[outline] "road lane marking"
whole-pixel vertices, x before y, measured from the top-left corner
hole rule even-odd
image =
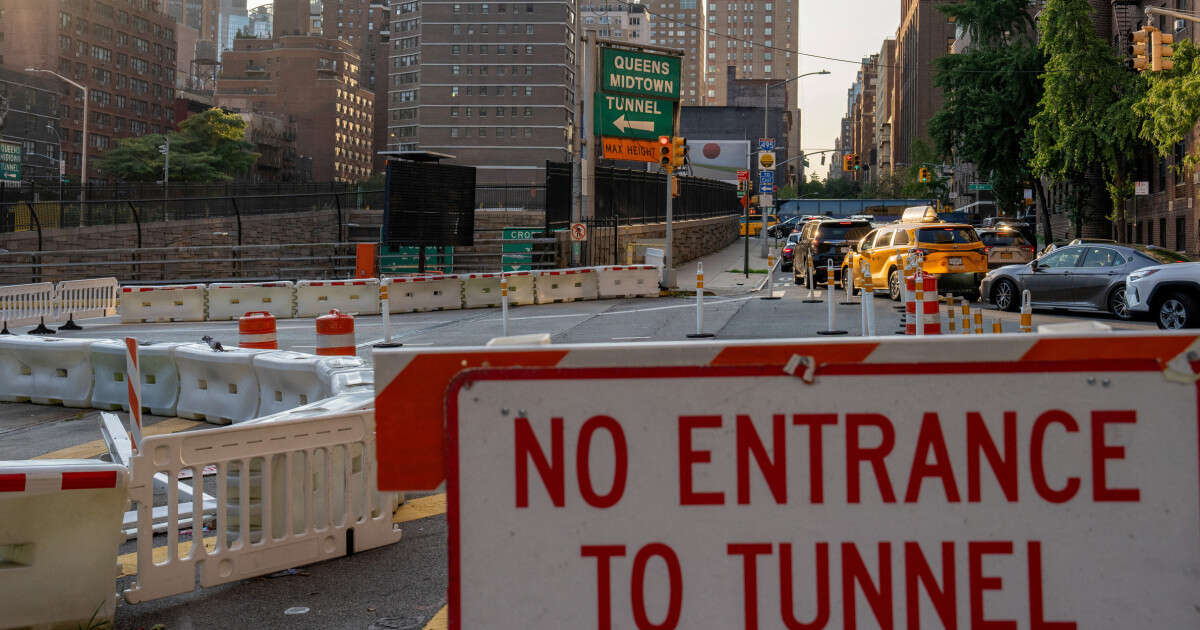
[[[57,450],[34,457],[33,459],[90,459],[107,452],[108,448],[104,440],[100,439]],[[144,437],[175,433],[207,424],[202,420],[190,420],[176,417],[167,419],[152,425],[144,426],[142,432]]]
[[[425,626],[423,630],[448,630],[448,608],[444,605]]]
[[[618,341],[623,341],[636,340],[649,339],[652,337],[646,336],[632,336],[628,337],[615,337],[611,340]]]

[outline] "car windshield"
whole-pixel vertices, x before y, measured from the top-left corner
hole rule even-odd
[[[824,240],[859,240],[869,232],[872,226],[865,222],[841,221],[834,223],[824,223],[819,226],[818,231],[818,238]]]
[[[1163,248],[1149,246],[1133,245],[1134,249],[1144,256],[1154,261],[1159,264],[1168,264],[1180,262],[1193,262],[1195,259],[1179,252]]]
[[[937,244],[958,243],[970,243],[977,242],[979,239],[974,229],[969,227],[927,227],[918,230],[918,242],[923,243]]]
[[[795,243],[799,240],[800,236],[799,232],[793,232],[788,236],[787,240],[787,244],[791,245]]]
[[[1021,235],[1014,232],[986,232],[979,235],[982,242],[988,246],[1028,246],[1029,244]]]

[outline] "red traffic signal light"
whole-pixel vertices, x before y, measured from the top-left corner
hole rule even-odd
[[[660,136],[659,138],[660,150],[659,148],[660,154],[659,161],[662,168],[666,169],[670,169],[672,162],[673,153],[672,148],[672,140],[670,136]]]

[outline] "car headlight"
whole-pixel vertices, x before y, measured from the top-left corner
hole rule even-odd
[[[1158,269],[1142,269],[1130,273],[1126,281],[1135,282],[1140,280],[1159,271]]]

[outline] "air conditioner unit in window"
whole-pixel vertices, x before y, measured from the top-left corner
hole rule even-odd
[[[1174,32],[1177,33],[1182,32],[1186,27],[1186,21],[1182,19],[1175,19],[1174,22]]]

